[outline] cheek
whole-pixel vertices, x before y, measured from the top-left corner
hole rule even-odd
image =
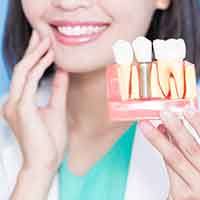
[[[37,3],[33,3],[35,2],[31,0],[21,0],[24,13],[30,24],[34,23],[35,19],[37,19],[40,15],[42,11],[42,6],[41,8],[42,4],[41,1]]]
[[[123,4],[122,5],[121,0],[108,0],[110,1],[105,1],[105,8],[107,8],[108,14],[109,12],[112,16],[114,20],[114,25],[115,23],[116,27],[120,29],[120,32],[123,32],[123,34],[132,36],[132,39],[140,35],[145,35],[148,29],[153,15],[155,11],[155,4],[154,0],[123,0]]]
[[[42,16],[48,8],[49,0],[45,0],[37,1],[37,3],[36,4],[34,0],[21,0],[22,4],[22,7],[25,15],[28,21],[34,29],[38,30],[38,32],[42,35],[46,35],[48,31],[46,27],[45,23],[42,19]]]

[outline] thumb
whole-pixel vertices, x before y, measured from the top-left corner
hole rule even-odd
[[[61,109],[63,110],[64,107],[66,107],[67,97],[69,82],[69,73],[67,71],[60,69],[57,68],[54,77],[52,84],[52,94],[49,101],[50,107],[55,108],[60,110]]]

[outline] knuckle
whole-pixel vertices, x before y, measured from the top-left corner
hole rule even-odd
[[[36,81],[38,79],[38,75],[39,71],[38,72],[39,69],[37,67],[31,70],[29,75],[28,76],[28,81]]]
[[[6,102],[3,106],[2,108],[3,114],[6,119],[12,119],[14,117],[15,113],[15,107],[14,106],[9,103],[11,102]]]

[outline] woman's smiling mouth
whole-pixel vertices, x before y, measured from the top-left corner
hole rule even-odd
[[[68,46],[79,45],[85,44],[86,43],[91,42],[99,38],[102,34],[110,25],[109,23],[101,22],[81,22],[61,21],[55,21],[51,23],[51,24],[53,28],[56,39],[61,43]]]

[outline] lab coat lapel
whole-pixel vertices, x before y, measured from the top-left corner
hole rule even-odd
[[[48,200],[59,200],[59,182],[58,173],[55,177],[53,182],[49,193]]]
[[[161,156],[153,146],[146,140],[138,128],[137,130],[134,144],[133,146],[128,176],[127,185],[125,196],[125,200],[163,200],[167,199],[169,188],[169,182],[167,172],[165,167],[164,162]]]
[[[8,147],[2,152],[3,164],[2,168],[4,169],[5,173],[4,172],[5,178],[3,179],[7,181],[7,184],[3,183],[9,187],[4,189],[8,191],[4,193],[7,194],[11,194],[16,184],[17,176],[21,167],[22,161],[21,151],[20,153],[19,150],[17,146],[12,146]],[[51,186],[48,197],[48,200],[59,200],[59,190],[58,178],[58,174],[56,174]],[[8,198],[9,197],[5,198],[8,199]]]

